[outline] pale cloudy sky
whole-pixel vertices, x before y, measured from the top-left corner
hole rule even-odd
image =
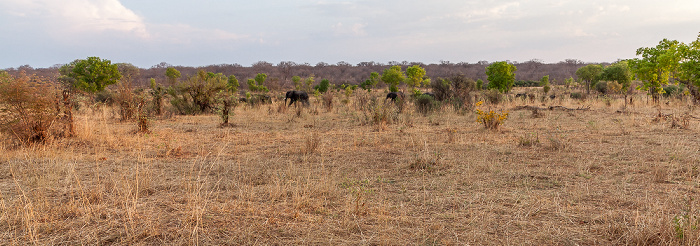
[[[202,0],[0,0],[0,69],[29,65],[36,68],[68,63],[74,60],[94,56],[147,68],[164,61],[174,65],[196,66],[237,63],[246,66],[261,60],[276,64],[282,61],[314,64],[321,62],[334,64],[343,61],[355,64],[365,61],[385,62],[394,61],[409,61],[436,63],[442,60],[454,62],[500,61],[505,60],[524,62],[535,58],[551,64],[570,58],[589,62],[608,62],[634,57],[636,48],[654,46],[664,38],[688,42],[696,39],[700,30],[700,0],[523,0],[519,1],[499,0],[304,0],[291,1],[269,0],[242,1]]]

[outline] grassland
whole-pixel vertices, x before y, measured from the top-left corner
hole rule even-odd
[[[149,134],[136,134],[135,122],[119,122],[112,108],[82,109],[76,116],[77,136],[30,147],[18,147],[0,143],[0,245],[41,244],[202,245],[602,245],[699,245],[700,139],[697,108],[682,100],[666,99],[658,106],[650,106],[641,95],[624,111],[622,99],[599,99],[577,100],[568,98],[531,102],[518,99],[479,107],[507,110],[510,116],[497,131],[483,129],[472,110],[457,112],[448,106],[426,116],[416,113],[410,103],[401,114],[392,106],[377,104],[374,109],[359,109],[367,106],[352,97],[346,105],[339,94],[331,111],[312,99],[312,106],[301,110],[283,107],[280,102],[254,107],[239,105],[229,127],[220,127],[217,115],[154,117]],[[524,105],[543,107],[555,105],[577,110],[515,110]],[[382,107],[388,109],[388,121],[373,120]],[[685,123],[672,127],[672,119],[687,113]]]

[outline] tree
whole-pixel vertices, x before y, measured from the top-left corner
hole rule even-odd
[[[517,67],[515,65],[507,63],[505,60],[500,62],[495,62],[490,65],[486,68],[487,80],[489,81],[488,88],[495,88],[499,90],[499,92],[504,93],[508,92],[512,88],[515,81],[515,71],[517,71]]]
[[[181,77],[181,72],[176,69],[172,67],[168,67],[165,74],[169,81],[171,86],[176,84],[177,80],[177,79]]]
[[[153,108],[155,112],[156,115],[162,115],[163,103],[162,104],[163,99],[167,93],[165,88],[157,84],[155,79],[151,77],[150,82],[150,86],[151,90],[150,93],[153,99]]]
[[[600,74],[602,73],[603,69],[601,65],[595,64],[589,64],[589,65],[579,68],[575,73],[578,78],[582,80],[586,83],[587,94],[590,94],[590,88],[594,86],[598,82]]]
[[[688,88],[691,94],[694,98],[696,103],[700,102],[700,34],[696,40],[688,44],[682,44],[679,48],[679,53],[682,58],[683,62],[680,66],[679,70],[678,79],[679,82],[685,84]]]
[[[230,112],[231,107],[235,107],[237,104],[237,99],[236,94],[238,91],[239,83],[237,79],[234,75],[230,75],[225,89],[220,90],[215,97],[218,103],[217,104],[218,107],[217,110],[222,120],[222,126],[229,126],[229,121]]]
[[[314,89],[321,93],[323,93],[327,92],[330,86],[330,82],[328,79],[324,79],[318,84],[320,85],[315,86]]]
[[[370,77],[369,79],[368,79],[360,85],[360,87],[371,92],[372,88],[373,90],[380,80],[380,75],[376,72],[371,72]]]
[[[600,75],[600,79],[603,80],[617,83],[621,86],[620,89],[621,93],[623,93],[625,97],[625,108],[627,104],[628,91],[634,76],[630,69],[627,61],[620,61],[604,68]]]
[[[410,67],[409,66],[406,70],[407,79],[406,79],[405,83],[408,85],[413,89],[415,87],[421,87],[421,84],[425,82],[425,84],[429,85],[430,83],[430,78],[426,79],[425,77],[426,73],[425,69],[421,68],[418,64]]]
[[[248,86],[250,91],[255,92],[267,92],[269,91],[267,87],[263,85],[267,77],[267,74],[263,73],[258,73],[255,77],[254,79],[249,79],[248,82]]]
[[[59,70],[61,75],[59,78],[62,82],[70,88],[92,93],[103,91],[108,86],[114,84],[122,77],[116,64],[111,64],[111,61],[97,57],[89,57],[84,60],[79,59],[63,66]]]
[[[383,73],[381,76],[381,81],[390,86],[390,91],[393,92],[397,92],[398,90],[398,86],[401,82],[405,80],[405,77],[403,72],[400,66],[396,65],[391,67],[390,68],[384,69]]]
[[[551,88],[549,80],[549,75],[544,75],[540,81],[540,84],[543,88],[544,93],[547,94],[550,90]]]
[[[312,75],[308,77],[304,80],[304,84],[302,90],[308,93],[312,93],[313,92],[313,88],[312,85],[314,84],[315,80],[315,78],[313,74]]]
[[[301,77],[299,76],[293,76],[292,79],[293,82],[295,87],[295,90],[301,90],[301,85],[302,87],[301,81]]]
[[[168,89],[171,99],[171,104],[182,114],[195,114],[199,112],[207,112],[215,103],[215,95],[226,88],[227,84],[227,77],[222,74],[207,73],[203,70],[199,70],[197,74],[178,84],[173,88]]]
[[[232,93],[236,93],[238,92],[239,82],[235,75],[230,75],[228,78],[227,89]]]
[[[664,92],[662,86],[667,84],[680,65],[681,57],[679,53],[680,41],[664,39],[655,47],[645,47],[637,49],[636,55],[642,57],[630,60],[629,64],[635,74],[644,84],[638,89],[649,91],[655,104],[659,102],[659,95]]]

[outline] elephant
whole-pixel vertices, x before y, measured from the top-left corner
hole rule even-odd
[[[396,101],[397,98],[402,99],[406,98],[405,97],[405,95],[401,92],[391,92],[387,94],[385,101],[388,99],[391,99],[392,101]]]
[[[289,100],[290,98],[290,103],[287,105],[290,106],[297,101],[301,101],[304,105],[308,106],[310,104],[309,101],[309,97],[307,93],[303,91],[288,91],[286,92],[285,101],[285,105],[288,98]]]

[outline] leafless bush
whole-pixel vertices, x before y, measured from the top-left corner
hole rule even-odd
[[[322,98],[323,102],[323,106],[326,108],[327,112],[331,112],[333,108],[333,102],[334,96],[332,92],[328,92],[324,94],[323,94]]]
[[[10,136],[16,141],[22,144],[44,142],[49,139],[56,136],[64,136],[60,132],[60,128],[56,127],[55,123],[58,119],[61,110],[59,102],[59,91],[53,84],[36,77],[29,77],[22,73],[17,77],[11,76],[4,72],[0,74],[0,117],[0,130]]]

